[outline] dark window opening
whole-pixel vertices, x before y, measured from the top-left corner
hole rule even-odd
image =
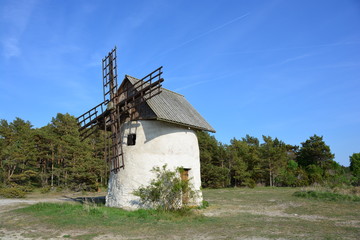
[[[136,143],[136,134],[129,134],[127,138],[127,145],[132,146],[130,145],[135,145]]]
[[[190,180],[189,179],[189,173],[190,169],[186,169],[184,168],[181,172],[181,180],[186,181]]]

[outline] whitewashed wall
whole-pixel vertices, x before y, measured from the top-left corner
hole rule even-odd
[[[106,205],[112,207],[118,207],[126,209],[137,209],[139,206],[139,198],[133,195],[133,191],[143,185],[147,186],[156,175],[151,171],[154,166],[162,167],[165,163],[171,170],[181,167],[190,169],[189,176],[193,185],[195,190],[199,191],[198,197],[195,200],[194,205],[200,205],[202,201],[200,171],[200,165],[198,141],[194,131],[186,128],[179,127],[176,125],[154,120],[143,120],[139,121],[134,121],[123,124],[123,145],[125,168],[120,170],[117,174],[111,173],[109,181],[108,192],[106,199]],[[132,146],[127,146],[127,135],[136,133],[136,145]]]

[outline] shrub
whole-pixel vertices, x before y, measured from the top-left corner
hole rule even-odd
[[[9,187],[11,188],[1,188],[0,191],[0,196],[2,196],[8,198],[24,198],[26,194],[27,193],[18,188],[14,187]]]
[[[22,191],[26,193],[33,192],[35,188],[34,187],[30,185],[20,186],[19,185],[14,187],[17,188]]]
[[[209,207],[209,202],[204,200],[203,199],[202,204],[197,208],[200,209],[207,209],[205,208]]]
[[[180,209],[186,207],[187,203],[183,203],[182,198],[185,194],[190,199],[194,197],[195,193],[189,183],[189,180],[182,180],[179,175],[180,170],[179,168],[175,171],[171,171],[166,168],[166,164],[162,168],[158,167],[154,167],[152,171],[156,174],[156,178],[152,180],[148,186],[143,186],[132,193],[136,196],[140,197],[140,202],[144,207],[148,207],[166,211],[171,211]]]
[[[35,187],[29,184],[25,185],[20,185],[16,183],[12,183],[14,182],[10,183],[7,186],[7,188],[12,188],[20,190],[26,193],[32,192],[35,188]]]
[[[44,187],[40,189],[40,192],[43,194],[50,192],[51,188],[50,186],[46,186],[48,187]]]
[[[355,195],[348,195],[336,193],[328,192],[308,191],[298,191],[293,194],[293,195],[297,197],[308,198],[320,200],[335,201],[349,201],[360,202],[360,197]]]
[[[255,188],[256,184],[256,183],[253,179],[249,178],[245,180],[244,183],[245,186],[251,188]]]

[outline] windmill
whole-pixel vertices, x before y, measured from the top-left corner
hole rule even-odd
[[[136,115],[132,113],[135,108],[148,100],[161,93],[161,84],[164,80],[161,78],[162,72],[162,67],[160,67],[139,80],[132,85],[119,91],[117,81],[117,55],[115,46],[102,61],[103,85],[103,89],[104,101],[83,114],[77,118],[81,137],[85,139],[94,133],[98,129],[102,129],[110,133],[105,142],[105,158],[110,167],[110,171],[115,174],[118,173],[121,168],[125,168],[124,159],[123,143],[121,125],[127,120],[136,120]]]
[[[102,129],[106,132],[105,151],[105,158],[109,165],[110,170],[106,200],[106,206],[128,209],[134,209],[142,207],[137,196],[133,194],[136,189],[151,182],[154,176],[152,169],[166,164],[169,168],[174,170],[180,167],[185,171],[181,177],[187,178],[199,193],[196,198],[191,199],[192,204],[200,205],[202,201],[200,167],[200,155],[197,136],[197,131],[203,131],[216,132],[211,126],[181,94],[162,88],[162,66],[140,79],[126,75],[118,87],[118,80],[116,47],[105,56],[102,61],[103,83],[103,92],[104,98],[102,102],[77,118],[82,138],[85,139],[91,135],[98,129]]]

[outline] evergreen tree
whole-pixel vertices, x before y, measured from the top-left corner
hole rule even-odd
[[[255,186],[256,183],[264,183],[263,174],[264,174],[264,170],[262,167],[262,163],[260,153],[260,144],[258,138],[250,136],[251,135],[246,135],[245,138],[242,138],[241,142],[240,142],[235,139],[230,143],[237,145],[237,150],[239,155],[244,161],[247,165],[248,172],[249,172],[252,180],[248,180],[250,186]]]
[[[354,184],[358,186],[360,185],[360,153],[355,153],[350,156],[350,169],[354,178]]]
[[[37,183],[37,179],[39,175],[37,167],[36,156],[35,152],[34,129],[29,121],[25,121],[17,117],[14,121],[8,124],[6,120],[1,120],[0,127],[1,144],[2,146],[0,155],[1,157],[1,164],[3,171],[3,177],[4,184],[13,186],[22,185],[24,190],[27,191],[31,190]]]
[[[214,188],[225,187],[228,185],[228,178],[229,170],[226,166],[225,161],[225,154],[224,146],[217,141],[214,136],[210,136],[210,134],[206,132],[198,131],[197,133],[199,145],[200,152],[201,172],[201,178],[203,187],[210,187]]]
[[[330,148],[323,140],[322,136],[313,135],[315,136],[312,136],[307,140],[305,142],[301,143],[302,147],[300,149],[298,153],[297,160],[300,166],[306,167],[310,165],[317,165],[321,167],[321,168],[325,168],[327,164],[331,162],[334,158],[334,154],[331,153]]]
[[[38,162],[41,170],[40,176],[41,182],[41,186],[44,187],[50,186],[52,188],[54,187],[55,177],[55,171],[57,167],[56,162],[57,151],[58,140],[58,136],[54,132],[52,127],[49,123],[48,125],[36,130],[36,134],[35,136],[37,148],[37,154]]]
[[[273,139],[269,136],[263,136],[264,143],[260,145],[262,146],[260,148],[261,157],[263,164],[263,169],[264,169],[267,176],[268,182],[270,186],[274,186],[276,177],[280,174],[280,170],[286,166],[287,162],[287,151],[286,144],[283,142],[277,139],[278,138]]]
[[[55,172],[57,176],[58,184],[74,190],[97,190],[97,177],[93,167],[94,158],[92,156],[92,150],[90,145],[86,142],[82,142],[79,135],[77,121],[72,115],[58,113],[56,117],[52,119],[51,126],[53,132],[57,137],[58,141],[56,143],[56,158],[58,167]]]
[[[253,187],[255,182],[250,178],[250,174],[247,169],[247,165],[245,161],[241,158],[238,156],[234,154],[232,159],[233,163],[232,169],[234,172],[233,177],[235,181],[234,180],[234,185],[237,186],[242,186]]]
[[[251,137],[255,141],[255,145],[249,142],[242,140],[238,140],[234,138],[230,141],[230,146],[227,148],[230,153],[230,158],[231,166],[230,164],[231,177],[233,185],[237,186],[241,186],[254,187],[256,183],[256,175],[258,172],[256,167],[258,158],[258,153],[254,150],[258,147],[255,139]],[[247,137],[250,138],[250,136]]]
[[[99,130],[84,141],[80,139],[77,122],[74,116],[58,113],[47,126],[34,130],[31,123],[18,118],[9,123],[5,120],[0,120],[0,185],[14,186],[23,190],[30,190],[34,187],[65,188],[76,190],[96,190],[101,186],[107,185],[109,170],[104,158],[104,142],[109,133]],[[247,135],[239,140],[233,138],[228,146],[219,142],[207,132],[197,132],[200,150],[201,176],[203,187],[210,187],[214,188],[232,186],[240,186],[253,187],[257,184],[276,186],[304,186],[316,183],[325,183],[334,186],[350,183],[350,178],[346,168],[333,161],[334,156],[321,137],[315,135],[303,142],[301,148],[288,145],[276,138],[274,139],[269,136],[264,136],[262,145],[257,138]],[[360,185],[360,153],[354,153],[350,158],[350,167],[354,180],[354,184]]]
[[[109,174],[109,168],[105,158],[105,151],[104,147],[105,145],[105,141],[110,141],[110,139],[108,139],[109,135],[108,133],[102,130],[97,130],[88,138],[87,143],[89,144],[92,155],[91,156],[91,162],[88,163],[91,165],[91,172],[96,175],[96,185],[99,186],[107,186]]]

